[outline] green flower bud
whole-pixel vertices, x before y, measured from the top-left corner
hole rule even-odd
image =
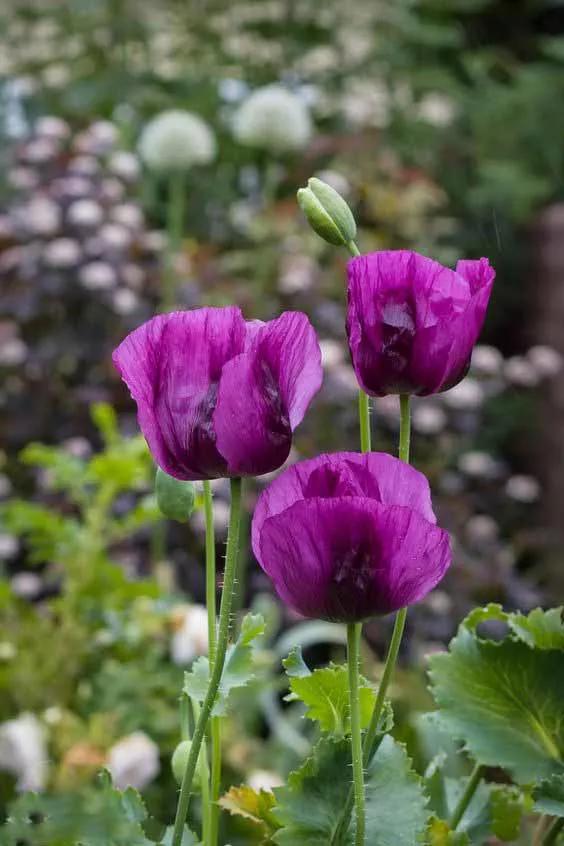
[[[314,177],[309,179],[307,188],[300,189],[297,193],[298,202],[314,231],[329,243],[339,246],[347,246],[355,239],[357,230],[355,220],[350,208],[343,198],[331,186],[319,179]]]
[[[171,766],[174,778],[179,785],[182,783],[192,745],[192,740],[184,740],[179,743],[174,752],[171,761]],[[203,776],[207,775],[203,773],[202,764],[202,757],[200,753],[193,783],[193,790],[198,790]]]
[[[155,489],[158,507],[165,517],[182,522],[186,521],[194,509],[195,495],[194,485],[190,482],[176,479],[170,476],[158,467],[156,475]]]

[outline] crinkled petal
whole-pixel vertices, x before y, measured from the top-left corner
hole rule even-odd
[[[277,319],[265,324],[247,324],[246,352],[225,366],[222,374],[214,420],[218,448],[227,461],[230,475],[260,475],[278,468],[285,462],[290,450],[293,430],[300,423],[311,400],[321,385],[322,375],[320,351],[315,332],[304,313],[286,312]]]
[[[217,450],[212,422],[219,381],[224,364],[243,350],[245,339],[245,323],[239,308],[234,307],[221,308],[205,308],[162,315],[149,321],[130,334],[114,352],[113,361],[137,403],[139,424],[157,464],[167,473],[179,479],[192,480],[219,477],[225,474],[226,462]]]
[[[260,532],[265,521],[287,509],[297,502],[311,498],[346,497],[367,497],[385,505],[398,505],[411,508],[432,524],[436,523],[428,481],[425,476],[411,466],[392,456],[384,453],[364,453],[345,452],[319,456],[313,459],[299,462],[283,472],[261,493],[255,508],[252,526],[252,542],[255,555],[260,562]]]
[[[444,382],[452,383],[459,370],[458,361],[463,355],[453,355],[452,372],[446,372],[445,367],[460,326],[464,337],[472,337],[472,330],[464,321],[477,312],[469,311],[469,305],[478,293],[491,288],[494,274],[487,260],[458,262],[456,272],[411,251],[389,251],[353,258],[348,265],[348,295],[347,330],[353,363],[359,382],[368,394],[380,396],[390,393],[413,393],[423,395],[439,391]],[[480,302],[484,303],[482,321],[489,296],[481,295]]]
[[[260,535],[260,564],[272,580],[281,599],[304,616],[343,622],[361,621],[372,616],[386,614],[418,601],[437,585],[450,565],[451,558],[448,534],[426,520],[410,508],[383,505],[373,500],[356,497],[301,500],[263,523]]]

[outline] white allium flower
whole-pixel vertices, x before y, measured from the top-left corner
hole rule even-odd
[[[208,653],[208,625],[206,608],[198,604],[184,606],[174,615],[176,627],[170,645],[171,658],[174,663],[182,666],[190,664],[197,657]]]
[[[551,377],[555,376],[562,370],[563,364],[563,357],[558,351],[551,347],[543,345],[538,345],[532,347],[528,352],[527,357],[540,377]]]
[[[50,267],[58,269],[65,269],[73,267],[77,265],[81,258],[81,249],[78,242],[69,238],[58,238],[48,243],[43,252],[43,260]]]
[[[539,377],[536,369],[528,359],[522,356],[513,356],[506,361],[504,370],[506,378],[513,384],[525,387],[533,387],[537,385],[539,381]]]
[[[55,158],[59,150],[58,144],[53,139],[41,137],[33,140],[27,144],[22,152],[22,158],[31,164],[40,165],[45,163]]]
[[[501,373],[503,366],[503,355],[496,347],[484,344],[475,346],[472,354],[471,367],[472,371],[479,375],[488,376],[496,376]]]
[[[143,732],[139,731],[125,737],[112,746],[108,754],[108,769],[112,776],[113,782],[117,788],[122,790],[130,786],[141,791],[157,776],[160,770],[159,749],[155,742]]]
[[[22,713],[17,717],[0,724],[0,769],[12,773],[17,779],[17,789],[21,791],[38,791],[44,788],[47,778],[47,751],[45,729],[36,717],[30,713]]]
[[[112,266],[106,262],[102,261],[93,261],[85,265],[80,269],[79,276],[80,283],[85,289],[98,291],[112,289],[117,283],[117,276],[116,272]]]
[[[250,774],[248,781],[250,787],[257,792],[261,790],[270,791],[283,785],[283,781],[280,776],[280,775],[272,771],[257,769]]]
[[[71,159],[68,166],[70,172],[86,177],[91,177],[97,175],[100,170],[100,165],[98,161],[94,156],[88,155],[80,155]]]
[[[467,521],[465,529],[466,535],[469,542],[480,545],[492,543],[497,540],[499,533],[499,528],[497,523],[491,516],[483,514],[475,514]]]
[[[439,433],[445,428],[447,421],[447,417],[444,411],[439,406],[426,404],[424,405],[416,405],[413,410],[412,420],[414,429],[420,433],[426,435],[434,435]]]
[[[227,78],[220,80],[218,86],[218,93],[223,100],[230,103],[235,103],[241,101],[248,93],[249,89],[247,84],[241,80],[234,78]]]
[[[116,178],[105,178],[100,184],[100,195],[102,199],[110,203],[119,202],[124,197],[125,189],[123,182]]]
[[[488,453],[476,450],[467,452],[460,456],[458,463],[458,467],[460,471],[471,477],[488,479],[495,478],[500,474],[500,464]]]
[[[21,599],[32,600],[36,598],[40,593],[43,587],[42,579],[38,574],[31,572],[21,572],[14,575],[10,582],[12,592]]]
[[[35,235],[42,236],[51,236],[55,234],[60,227],[61,219],[61,212],[59,206],[47,197],[38,196],[32,199],[24,209],[23,220],[25,226],[27,230]]]
[[[386,128],[390,121],[392,106],[392,98],[389,88],[384,82],[377,80],[368,81],[360,78],[350,80],[342,99],[342,110],[347,121],[355,127],[373,126],[377,128]]]
[[[101,228],[97,234],[98,238],[102,241],[106,248],[112,250],[124,250],[130,245],[132,238],[130,231],[123,225],[115,223],[108,223]]]
[[[214,159],[216,152],[216,142],[214,134],[206,122],[197,115],[187,111],[172,110],[161,113],[148,123],[142,133],[139,144],[139,152],[146,165],[152,170],[159,172],[185,171],[196,165],[207,164]]]
[[[117,151],[109,158],[108,167],[109,171],[126,182],[133,182],[139,177],[140,169],[139,160],[135,154],[127,151]]]
[[[319,340],[322,364],[324,368],[329,370],[343,362],[344,356],[344,346],[334,339],[327,338]]]
[[[506,493],[510,498],[523,503],[532,503],[538,499],[541,491],[540,484],[534,477],[526,475],[514,475],[507,480],[505,488]]]
[[[417,110],[420,118],[432,125],[438,127],[446,127],[451,123],[456,114],[456,108],[452,99],[439,92],[431,92],[423,97],[418,106]]]
[[[233,127],[235,135],[240,142],[248,146],[260,148],[276,153],[299,150],[307,144],[312,134],[312,123],[308,108],[300,98],[279,84],[273,84],[257,89],[244,101],[235,115]]]
[[[447,614],[452,608],[453,602],[450,596],[445,591],[439,590],[433,590],[424,600],[426,606],[432,610],[435,614]]]
[[[482,404],[485,398],[483,386],[476,380],[470,377],[466,378],[449,390],[445,392],[442,396],[446,405],[455,410],[473,410],[479,408]]]
[[[84,198],[73,202],[69,207],[67,213],[69,222],[74,225],[82,227],[93,227],[97,226],[102,222],[104,215],[102,207],[95,201],[90,199]]]
[[[39,177],[34,169],[25,167],[17,167],[10,169],[7,173],[7,181],[10,187],[16,190],[31,190],[39,183]]]

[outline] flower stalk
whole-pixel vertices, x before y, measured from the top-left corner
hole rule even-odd
[[[231,507],[227,543],[223,589],[221,602],[216,649],[208,689],[197,720],[192,740],[192,745],[181,785],[172,838],[171,846],[180,846],[190,800],[191,789],[199,754],[218,691],[224,667],[230,631],[232,601],[237,571],[240,525],[242,480],[234,477],[231,481]]]
[[[469,778],[464,791],[457,804],[450,820],[450,828],[455,832],[474,795],[483,775],[483,766],[476,764]]]
[[[355,839],[356,846],[365,846],[365,801],[364,768],[362,749],[362,738],[360,712],[359,677],[360,644],[362,633],[362,623],[352,623],[347,625],[348,660],[350,703],[351,739],[356,824]]]

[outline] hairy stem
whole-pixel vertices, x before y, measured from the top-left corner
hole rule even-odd
[[[365,796],[360,709],[359,680],[359,657],[362,628],[362,623],[352,623],[347,626],[348,657],[351,735],[354,798],[356,822],[355,842],[356,846],[365,846]]]

